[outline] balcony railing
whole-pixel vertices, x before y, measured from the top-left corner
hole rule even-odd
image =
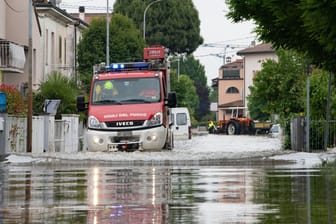
[[[22,73],[24,72],[25,58],[24,47],[15,43],[5,40],[0,40],[0,70],[8,72],[13,72]]]

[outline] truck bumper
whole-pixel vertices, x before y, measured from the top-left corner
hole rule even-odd
[[[159,150],[163,148],[166,142],[167,129],[162,126],[150,129],[130,131],[100,131],[88,129],[86,137],[88,149],[88,151],[134,151],[138,150],[143,151]]]

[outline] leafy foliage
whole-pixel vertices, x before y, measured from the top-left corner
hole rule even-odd
[[[197,108],[199,103],[199,101],[194,84],[194,83],[187,75],[181,74],[178,79],[177,75],[175,71],[171,71],[171,90],[176,92],[177,98],[177,107],[187,107],[189,110],[190,115],[194,118],[195,114],[195,108]]]
[[[4,92],[6,96],[6,111],[8,114],[23,115],[27,113],[27,105],[24,99],[24,98],[16,86],[9,85],[5,84],[1,84],[0,87],[0,92]]]
[[[312,63],[322,67],[327,70],[336,71],[336,27],[334,26],[336,5],[336,1],[304,0],[286,1],[276,0],[272,1],[266,0],[255,1],[247,0],[226,0],[229,6],[230,11],[228,15],[234,22],[238,22],[246,20],[254,20],[257,27],[256,30],[261,40],[272,43],[277,48],[282,47],[286,49],[290,49],[304,54],[311,59]]]
[[[132,61],[136,58],[142,58],[143,50],[145,45],[143,40],[140,36],[140,32],[135,27],[131,19],[118,14],[113,14],[110,23],[109,48],[110,62],[127,62]],[[106,61],[106,19],[99,18],[97,19],[93,19],[89,28],[83,33],[83,37],[78,46],[78,54],[79,70],[81,74],[81,80],[86,91],[89,90],[92,78],[92,73],[93,65]]]
[[[266,61],[262,64],[262,70],[258,72],[253,81],[254,85],[250,87],[251,94],[248,98],[248,106],[252,119],[265,120],[269,119],[271,114],[279,114],[281,118],[287,118],[294,113],[299,113],[304,111],[303,92],[305,85],[305,75],[304,71],[305,66],[303,57],[292,51],[286,51],[281,49],[277,51],[278,58],[278,62],[270,59]]]
[[[201,120],[202,118],[210,113],[210,108],[209,93],[210,91],[208,87],[197,82],[194,82],[194,83],[199,100],[199,103],[197,108],[196,106],[195,116],[197,120]]]
[[[196,92],[198,96],[199,101],[198,105],[195,109],[195,118],[196,120],[200,120],[205,116],[209,114],[209,109],[210,105],[209,94],[210,90],[208,86],[207,85],[207,78],[205,75],[205,71],[204,66],[200,64],[199,60],[197,60],[192,56],[186,56],[185,58],[181,59],[180,58],[178,63],[178,59],[179,58],[174,58],[172,59],[171,68],[175,70],[177,70],[178,64],[179,62],[180,64],[180,73],[187,75],[194,83],[194,87],[196,88]],[[186,88],[190,88],[187,85]]]
[[[135,23],[137,28],[143,32],[144,20],[144,12],[147,7],[146,15],[145,34],[147,45],[162,45],[168,47],[173,53],[185,53],[189,54],[195,51],[199,45],[203,43],[203,39],[200,35],[200,21],[198,16],[198,12],[195,8],[191,0],[186,0],[182,1],[178,0],[165,0],[148,5],[154,1],[150,0],[116,0],[113,8],[115,12],[125,15],[132,19]]]
[[[77,112],[76,105],[76,101],[77,91],[76,86],[74,81],[70,80],[66,77],[60,73],[52,73],[48,78],[47,82],[42,82],[40,86],[40,91],[34,95],[34,113],[42,113],[43,109],[44,101],[47,99],[60,99],[61,101],[56,114],[56,118],[60,118],[62,114],[71,114]]]
[[[328,91],[328,72],[318,69],[314,69],[311,76],[310,83],[310,97],[311,117],[315,119],[323,119],[326,114],[326,110]],[[336,117],[336,93],[334,89],[332,88],[331,100],[331,104],[330,106],[331,110],[330,113],[331,117]]]

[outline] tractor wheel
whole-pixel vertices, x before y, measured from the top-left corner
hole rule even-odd
[[[239,129],[238,131],[239,125],[236,121],[232,121],[228,124],[227,129],[228,136],[229,135],[234,135],[239,134]]]

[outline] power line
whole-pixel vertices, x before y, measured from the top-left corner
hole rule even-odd
[[[227,43],[230,42],[236,42],[242,40],[252,39],[255,40],[257,39],[256,36],[249,36],[240,38],[225,40],[216,42],[208,43],[207,44],[210,45],[231,45]],[[246,43],[245,43],[241,45],[246,45]],[[207,45],[205,44],[203,44],[203,45]],[[237,45],[236,43],[235,45]]]
[[[106,7],[98,6],[85,6],[84,5],[85,9],[91,10],[104,11],[102,10],[106,11]],[[62,8],[69,9],[78,9],[80,5],[76,5],[68,4],[61,3],[60,7]],[[114,9],[111,7],[109,7],[109,11],[111,11]]]

